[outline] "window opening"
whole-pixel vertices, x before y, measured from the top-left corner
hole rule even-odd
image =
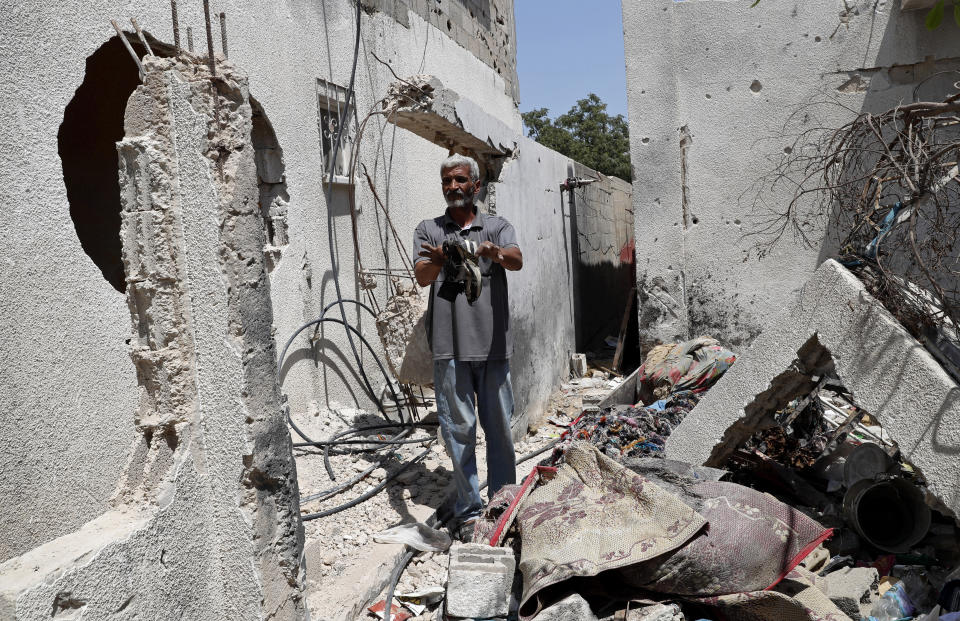
[[[348,89],[318,77],[316,84],[319,128],[325,183],[329,182],[330,157],[340,126],[346,124],[337,153],[333,183],[352,184],[353,180],[348,178],[350,163],[352,156],[354,137],[349,118],[343,118],[347,110]]]

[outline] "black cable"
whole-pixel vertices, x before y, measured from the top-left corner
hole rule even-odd
[[[396,403],[400,402],[382,362],[375,352],[370,344],[357,329],[344,321],[334,318],[321,317],[310,321],[299,327],[287,341],[281,353],[278,363],[278,368],[281,368],[287,352],[294,339],[301,333],[312,325],[327,322],[336,323],[346,327],[348,335],[352,332],[357,334],[358,337],[373,355],[373,357],[386,381]],[[293,423],[288,411],[288,421],[293,429],[307,442],[314,441],[305,434]],[[376,396],[372,394],[381,412],[388,421],[389,419],[381,402]],[[367,382],[369,389],[369,382]]]
[[[400,468],[371,490],[352,500],[333,508],[316,513],[305,515],[301,517],[302,521],[308,521],[329,516],[357,505],[382,491],[392,480],[411,466],[419,462],[429,454],[432,449],[428,448],[409,461],[402,464]]]
[[[367,311],[373,318],[376,318],[376,313],[367,305],[361,302],[354,299],[343,299],[341,300],[337,300],[328,304],[321,312],[321,317],[325,316],[329,309],[341,303],[351,303],[356,305]]]
[[[433,440],[435,438],[429,437],[424,438],[420,438],[401,440],[359,439],[351,440],[321,441],[301,442],[292,444],[293,448],[339,446],[350,445],[371,445],[375,446],[396,445],[415,444]],[[356,449],[349,452],[368,452],[380,449]],[[334,454],[344,454],[342,453],[331,453]]]
[[[340,118],[336,138],[330,149],[330,155],[328,181],[326,192],[326,201],[328,212],[328,245],[331,262],[332,279],[335,287],[336,299],[335,303],[339,306],[343,325],[348,326],[344,300],[339,281],[339,273],[337,257],[337,248],[334,238],[335,223],[331,213],[333,183],[337,157],[344,131],[349,121],[351,107],[354,103],[355,95],[354,90],[361,32],[361,6],[359,0],[355,0],[356,4],[355,21],[355,42],[351,73],[344,110],[344,114]],[[351,334],[349,330],[346,334],[360,374],[384,418],[390,420],[381,401],[375,394],[366,375],[361,358]],[[395,402],[399,403],[393,390],[391,385],[391,390],[394,394]],[[398,407],[398,416],[402,416]]]
[[[390,585],[386,595],[384,613],[384,621],[390,621],[392,616],[391,613],[391,607],[394,594],[397,585],[399,581],[400,577],[412,558],[417,554],[416,550],[407,546],[407,550],[401,558],[397,566],[391,575],[390,580]]]

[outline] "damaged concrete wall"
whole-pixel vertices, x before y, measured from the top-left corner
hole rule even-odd
[[[95,127],[110,114],[117,134],[104,136],[110,168],[100,172],[117,184],[115,142],[123,137],[123,113],[128,95],[139,83],[136,69],[107,20],[135,16],[151,37],[173,44],[169,3],[108,1],[83,5],[66,20],[56,5],[14,6],[2,27],[5,38],[18,53],[2,56],[4,81],[13,96],[0,99],[0,108],[9,122],[0,127],[0,135],[11,147],[1,155],[0,175],[10,196],[1,233],[6,248],[0,286],[3,307],[0,346],[5,355],[0,392],[5,413],[0,423],[0,494],[4,501],[0,562],[72,531],[111,508],[110,500],[139,437],[130,421],[139,401],[136,372],[128,357],[129,313],[124,296],[103,275],[85,242],[79,238],[57,144],[66,108],[80,96],[80,85],[95,86],[97,105],[78,112],[77,125]],[[350,225],[339,188],[328,211],[320,172],[324,167],[317,117],[319,78],[344,86],[349,82],[353,44],[354,4],[346,0],[331,0],[299,6],[226,0],[211,5],[227,15],[231,60],[249,75],[250,89],[272,130],[258,146],[282,157],[282,183],[269,173],[264,194],[283,200],[267,213],[275,221],[269,277],[276,339],[286,339],[302,323],[316,318],[333,297],[327,226],[334,228],[345,296],[360,297],[354,273]],[[488,113],[519,134],[521,123],[506,80],[440,29],[410,11],[406,26],[379,11],[364,15],[356,91],[361,115],[374,105],[395,77],[369,53],[373,52],[404,76],[427,71],[467,94]],[[437,169],[447,150],[406,132],[385,127],[378,117],[363,144],[363,158],[407,245],[415,223],[442,210]],[[306,338],[298,342],[283,374],[283,387],[294,407],[305,411],[313,401],[323,406],[372,405],[363,393],[343,331],[329,327],[313,350]],[[356,187],[360,207],[361,241],[372,267],[399,267],[390,234],[361,177]],[[202,3],[179,3],[181,44],[187,45],[186,28],[192,28],[195,49],[204,48]],[[116,205],[106,205],[113,225],[91,224],[94,243],[114,241],[119,257],[119,187],[114,188]],[[351,311],[349,318],[376,342],[374,322]],[[363,357],[368,375],[382,385],[370,354]],[[123,83],[129,90],[107,98],[110,85]],[[78,157],[93,159],[93,144],[86,142]],[[387,288],[380,277],[378,296]],[[106,51],[110,62],[97,64]]]
[[[960,389],[922,345],[916,341],[890,313],[868,293],[859,279],[833,260],[828,260],[813,274],[791,312],[776,319],[707,394],[666,441],[666,456],[696,464],[719,465],[778,409],[812,389],[810,378],[832,367],[857,404],[872,415],[899,446],[904,459],[914,465],[928,482],[929,489],[955,514],[960,514],[960,480],[956,475],[956,458],[960,450]]]
[[[519,82],[516,69],[516,30],[512,0],[360,0],[368,11],[376,10],[392,17],[403,26],[409,27],[410,14],[414,14],[444,33],[491,68],[504,79],[506,91],[515,101],[519,101]]]
[[[515,157],[505,163],[494,189],[494,210],[513,224],[524,256],[524,269],[509,274],[511,320],[515,346],[511,367],[516,403],[513,426],[515,438],[526,432],[530,419],[542,411],[558,378],[568,375],[570,354],[575,351],[573,274],[575,269],[571,244],[570,212],[558,187],[573,168],[574,161],[527,138],[518,136]]]
[[[258,202],[259,192],[251,135],[252,117],[245,78],[222,66],[215,88],[205,65],[145,58],[146,81],[130,98],[125,121],[126,137],[119,144],[123,247],[127,298],[133,325],[130,349],[140,386],[140,407],[114,425],[135,428],[138,438],[110,509],[75,532],[61,537],[0,565],[0,617],[11,619],[73,618],[156,617],[158,609],[175,618],[304,619],[302,551],[303,543],[295,468],[277,386],[270,295],[262,249],[265,241]]]
[[[815,0],[804,2],[765,2],[751,10],[751,2],[682,2],[657,0],[623,3],[632,161],[634,176],[641,330],[645,339],[670,341],[711,333],[735,348],[746,346],[794,299],[805,280],[832,250],[824,245],[804,249],[789,234],[770,256],[758,261],[750,250],[760,239],[747,235],[758,228],[758,212],[754,205],[760,179],[791,147],[798,132],[817,127],[839,127],[859,111],[881,111],[913,98],[916,86],[919,98],[941,98],[956,77],[933,75],[960,66],[960,39],[952,22],[932,33],[924,29],[924,12],[901,12],[899,0]],[[787,184],[764,196],[767,206],[784,205],[790,190]],[[808,107],[825,102],[840,104]]]

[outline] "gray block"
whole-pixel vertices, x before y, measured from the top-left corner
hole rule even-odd
[[[459,618],[476,618],[485,619],[508,616],[509,611],[510,595],[516,563],[512,550],[471,543],[469,544],[456,544],[450,548],[446,601],[446,611],[448,616]]]
[[[597,617],[593,613],[588,603],[578,593],[573,593],[560,601],[544,609],[535,617],[535,621],[597,621]]]
[[[864,568],[844,568],[833,572],[825,576],[826,592],[830,600],[843,612],[854,619],[864,616],[864,608],[871,602],[872,596],[877,590],[879,578],[878,571],[873,568]]]

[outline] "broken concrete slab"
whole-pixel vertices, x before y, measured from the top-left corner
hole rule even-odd
[[[545,608],[536,615],[536,621],[597,621],[597,617],[594,614],[587,601],[577,593],[572,593],[563,599]]]
[[[824,578],[827,596],[839,609],[853,619],[857,619],[869,616],[872,594],[876,593],[879,581],[879,574],[876,568],[858,567],[844,568],[827,574]]]
[[[477,618],[485,619],[508,616],[509,610],[511,588],[516,567],[516,561],[512,549],[496,547],[473,543],[456,544],[450,548],[446,603],[447,616],[470,619]]]
[[[440,80],[431,75],[417,75],[391,84],[383,107],[389,112],[387,119],[401,128],[406,129],[433,143],[456,150],[462,150],[475,157],[482,166],[488,169],[495,169],[491,177],[495,180],[500,168],[495,160],[504,158],[516,150],[517,134],[510,127],[484,111],[479,105],[450,89],[445,88]]]
[[[698,464],[719,465],[768,420],[768,416],[811,388],[809,376],[834,369],[845,387],[851,391],[855,402],[875,417],[898,444],[905,459],[925,476],[930,490],[955,516],[960,509],[960,480],[955,475],[955,461],[960,452],[960,388],[921,344],[867,291],[860,280],[834,260],[825,261],[805,286],[791,313],[774,322],[737,361],[672,434],[665,445],[667,457]]]

